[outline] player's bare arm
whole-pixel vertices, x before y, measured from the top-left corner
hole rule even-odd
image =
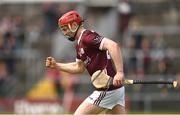
[[[47,57],[46,62],[46,67],[59,70],[74,74],[83,73],[85,69],[84,64],[82,61],[73,62],[69,63],[60,63],[56,62],[56,60],[52,57]]]
[[[120,46],[115,42],[107,38],[104,38],[103,43],[102,49],[104,50],[108,50],[108,51],[110,54],[116,69],[116,74],[113,80],[113,85],[117,86],[121,85],[124,78],[123,68],[123,64],[122,55],[120,50]]]

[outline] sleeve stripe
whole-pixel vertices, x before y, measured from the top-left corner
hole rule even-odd
[[[101,51],[104,43],[104,40],[107,38],[103,38],[100,44],[99,50],[100,49]]]
[[[76,57],[76,62],[80,62],[82,60],[77,58]]]

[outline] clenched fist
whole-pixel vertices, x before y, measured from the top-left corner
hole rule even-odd
[[[47,57],[46,60],[46,67],[52,68],[56,68],[57,64],[56,65],[56,60],[52,57]]]

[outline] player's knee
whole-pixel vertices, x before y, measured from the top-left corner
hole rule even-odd
[[[82,110],[77,109],[74,113],[74,115],[83,115],[83,114]]]

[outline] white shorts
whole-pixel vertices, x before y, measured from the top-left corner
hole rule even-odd
[[[125,106],[125,88],[123,87],[110,91],[95,91],[88,97],[87,97],[85,101],[89,102],[90,103],[98,106],[103,108],[112,109],[114,106],[120,104],[118,105]]]

